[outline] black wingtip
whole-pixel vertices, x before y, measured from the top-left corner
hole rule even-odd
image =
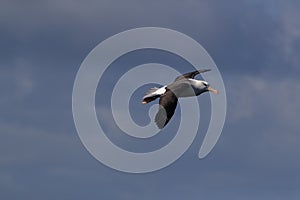
[[[207,72],[212,70],[210,69],[201,69],[203,70],[198,70],[199,73],[202,73]]]

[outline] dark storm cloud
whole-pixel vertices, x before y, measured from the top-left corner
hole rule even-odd
[[[293,46],[285,43],[293,43],[294,37],[292,30],[295,26],[293,22],[297,17],[296,12],[290,12],[293,7],[288,1],[282,7],[282,3],[274,3],[243,1],[233,1],[229,2],[212,1],[208,2],[188,1],[184,4],[178,2],[168,1],[160,2],[156,1],[146,2],[128,1],[124,2],[108,1],[94,1],[87,3],[83,1],[64,1],[38,2],[32,1],[26,4],[18,1],[6,1],[1,8],[1,21],[2,27],[1,35],[5,37],[4,44],[1,54],[8,60],[12,56],[16,57],[20,54],[34,60],[39,59],[53,63],[57,66],[61,62],[78,58],[78,62],[82,59],[82,55],[87,53],[100,41],[111,35],[130,28],[145,26],[163,26],[182,31],[201,42],[223,67],[233,72],[252,71],[260,71],[265,68],[271,68],[275,61],[284,65],[289,65],[290,58],[285,58],[292,50],[287,50]],[[291,17],[288,15],[296,15]]]
[[[70,1],[7,1],[1,1],[0,12],[0,86],[2,93],[0,104],[1,111],[0,194],[1,199],[82,199],[86,198],[117,199],[193,199],[197,198],[212,199],[299,199],[299,129],[299,82],[298,78],[300,62],[298,54],[300,48],[299,1],[187,1],[183,3],[176,1]],[[111,170],[94,160],[83,147],[79,140],[73,124],[71,109],[71,96],[74,78],[80,64],[89,51],[106,38],[121,31],[142,26],[160,26],[180,31],[196,39],[208,50],[222,73],[227,91],[228,101],[228,115],[223,134],[212,153],[204,160],[197,160],[197,152],[203,136],[200,134],[186,154],[174,164],[166,169],[151,174],[141,175],[124,174]]]
[[[200,40],[210,51],[219,58],[221,63],[227,68],[238,66],[243,70],[250,68],[259,69],[258,60],[266,62],[265,57],[273,47],[272,41],[281,27],[281,12],[277,13],[275,6],[273,15],[265,3],[258,3],[254,4],[235,1],[230,3],[214,1],[207,2],[187,1],[184,5],[178,2],[169,1],[159,2],[141,2],[131,1],[127,2],[105,1],[93,1],[89,3],[82,1],[61,1],[21,3],[17,1],[7,1],[3,4],[1,12],[2,35],[6,36],[4,52],[9,58],[19,52],[30,57],[44,59],[70,59],[86,53],[103,39],[111,35],[130,28],[142,26],[163,26],[186,32],[193,37]],[[227,49],[225,54],[221,49]]]

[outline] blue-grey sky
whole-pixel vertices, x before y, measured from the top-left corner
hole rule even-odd
[[[291,199],[300,199],[300,161],[299,157],[300,135],[300,81],[298,77],[300,72],[300,2],[295,0],[279,1],[263,0],[198,1],[192,0],[182,2],[178,1],[96,0],[87,1],[75,0],[32,1],[10,0],[1,0],[0,7],[0,85],[2,95],[0,101],[0,199],[124,199],[128,200],[143,199],[257,199],[262,200]],[[147,26],[155,26],[169,28],[179,31],[193,38],[204,46],[214,60],[223,77],[228,99],[227,116],[223,132],[217,144],[209,156],[202,160],[197,159],[198,152],[209,117],[209,97],[205,94],[198,97],[203,111],[203,129],[187,152],[172,165],[162,170],[146,174],[129,174],[118,172],[107,167],[96,160],[89,154],[80,141],[73,122],[71,104],[74,79],[82,61],[98,43],[115,34],[128,29]],[[131,144],[127,148],[140,151],[152,150],[153,146],[145,141],[124,142],[119,131],[111,121],[107,104],[114,82],[121,73],[136,65],[151,62],[158,62],[170,65],[184,73],[190,66],[182,60],[165,52],[149,50],[130,54],[117,60],[107,73],[112,76],[102,81],[101,94],[97,93],[98,119],[110,130],[115,130],[109,137],[119,145]],[[148,115],[145,107],[134,107],[134,100],[148,88],[146,86],[139,89],[133,98],[131,110],[134,120],[139,124],[147,123],[139,116]],[[173,137],[165,131],[152,142],[167,142]],[[175,129],[180,112],[176,112],[174,119],[170,123],[169,130]]]

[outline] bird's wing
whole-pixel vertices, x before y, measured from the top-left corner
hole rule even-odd
[[[176,81],[183,79],[189,78],[193,78],[198,74],[206,72],[212,70],[210,69],[205,69],[201,70],[198,70],[191,72],[186,73],[177,77],[175,80]]]
[[[166,93],[160,97],[159,104],[159,110],[155,117],[155,121],[159,129],[162,129],[169,121],[172,117],[175,111],[177,104],[178,100],[176,96],[171,90],[167,89]]]

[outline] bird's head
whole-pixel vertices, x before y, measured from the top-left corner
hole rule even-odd
[[[216,94],[220,93],[215,89],[210,86],[208,82],[204,81],[201,81],[201,86],[204,90],[209,91],[215,94]]]

